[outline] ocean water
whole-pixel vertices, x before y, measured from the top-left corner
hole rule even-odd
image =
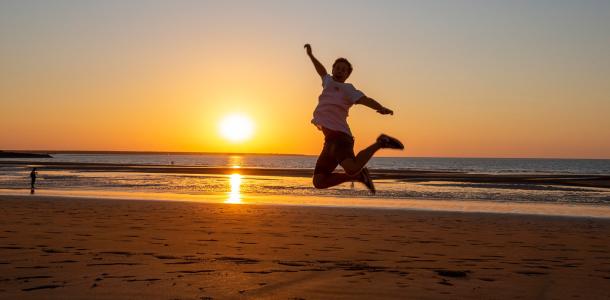
[[[431,158],[389,157],[374,157],[368,164],[370,169],[407,170],[456,171],[463,172],[497,174],[578,174],[605,175],[610,174],[610,159],[533,159],[511,158]],[[301,155],[182,155],[140,154],[53,154],[53,158],[43,160],[51,162],[100,163],[139,165],[171,165],[190,166],[231,167],[236,166],[245,167],[278,168],[311,169],[315,166],[317,156]],[[36,161],[42,159],[18,159],[22,161]]]
[[[315,156],[269,155],[198,155],[120,154],[56,154],[50,159],[19,159],[31,162],[39,161],[85,163],[103,163],[125,165],[156,165],[224,167],[233,168],[232,175],[185,174],[173,173],[120,172],[111,170],[97,171],[55,170],[38,169],[37,193],[48,191],[63,193],[87,191],[91,194],[115,192],[139,194],[172,195],[226,195],[228,199],[249,195],[274,195],[294,197],[327,197],[347,199],[360,198],[373,203],[382,199],[406,200],[413,199],[463,201],[469,200],[508,203],[548,203],[610,205],[610,189],[543,185],[466,183],[462,182],[409,182],[393,180],[376,180],[377,195],[373,196],[359,183],[346,183],[330,189],[320,190],[313,188],[310,178],[294,177],[250,176],[240,174],[240,168],[255,167],[259,168],[312,169],[316,160]],[[496,174],[545,174],[610,175],[610,160],[540,159],[439,158],[401,158],[379,157],[372,160],[369,165],[372,170],[408,170],[453,171]],[[29,193],[29,166],[0,163],[0,187],[4,192]]]

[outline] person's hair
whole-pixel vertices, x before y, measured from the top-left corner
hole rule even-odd
[[[351,64],[346,58],[341,57],[336,59],[332,66],[335,67],[335,65],[341,62],[346,63],[348,66],[349,71],[348,75],[352,74],[353,68]]]

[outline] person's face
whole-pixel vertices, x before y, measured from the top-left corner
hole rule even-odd
[[[349,66],[347,63],[343,62],[338,62],[340,63],[335,64],[332,70],[333,77],[338,81],[343,82],[349,77],[350,73]]]

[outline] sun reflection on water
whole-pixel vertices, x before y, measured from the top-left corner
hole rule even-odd
[[[234,204],[241,203],[241,196],[240,191],[241,179],[242,175],[236,173],[231,175],[230,176],[230,182],[231,190],[229,193],[229,197],[225,203],[230,203]]]
[[[228,159],[228,165],[232,168],[240,168],[243,164],[243,157],[238,155],[231,155]]]

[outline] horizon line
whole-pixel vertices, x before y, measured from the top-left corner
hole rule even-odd
[[[194,151],[152,151],[130,150],[26,150],[6,149],[8,150],[0,150],[0,152],[15,152],[24,153],[47,154],[123,154],[162,155],[253,155],[270,156],[274,155],[291,156],[318,156],[318,154],[281,153],[253,152],[216,152]],[[596,158],[582,157],[531,157],[481,156],[376,156],[376,157],[399,158],[425,158],[474,159],[551,159],[568,160],[572,159],[577,160],[610,160],[610,158],[594,157]]]

